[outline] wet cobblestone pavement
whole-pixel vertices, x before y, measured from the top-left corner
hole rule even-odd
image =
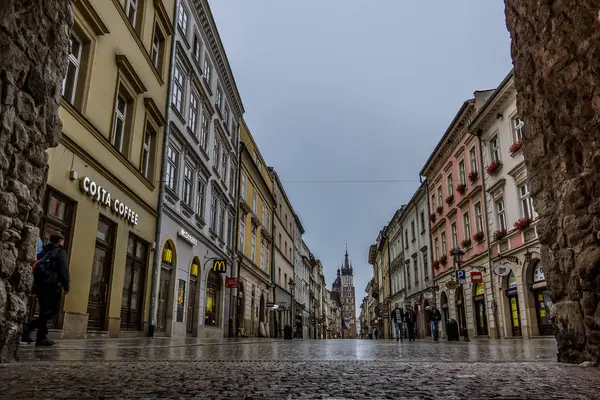
[[[571,399],[591,399],[600,397],[600,370],[556,363],[556,348],[553,340],[506,341],[476,340],[469,343],[420,341],[401,344],[389,341],[348,340],[290,341],[250,339],[240,341],[217,341],[154,339],[122,339],[114,340],[62,341],[52,348],[22,347],[20,364],[0,366],[0,397],[13,399],[54,398],[293,398],[366,398],[480,399],[484,398]]]

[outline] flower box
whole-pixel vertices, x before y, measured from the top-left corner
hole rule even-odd
[[[476,171],[471,171],[468,176],[469,180],[472,184],[476,182],[479,176],[478,172]]]
[[[491,175],[495,175],[502,166],[502,164],[500,161],[494,160],[486,169],[488,174]]]
[[[514,228],[520,231],[522,231],[531,225],[532,221],[532,218],[528,217],[523,217],[515,222],[514,224]]]
[[[466,248],[470,248],[472,243],[470,238],[469,238],[461,241],[461,247]]]
[[[493,235],[494,241],[498,241],[502,239],[507,236],[507,231],[506,229],[503,229],[495,231]]]
[[[518,141],[513,142],[509,148],[510,155],[515,153],[521,149],[523,145],[522,140],[518,140]]]
[[[446,204],[450,205],[451,204],[454,202],[454,197],[453,195],[449,195],[445,200]]]
[[[457,192],[461,194],[462,195],[466,192],[467,188],[467,185],[465,184],[458,184],[456,188]]]
[[[443,206],[438,206],[436,209],[436,210],[438,214],[442,214],[443,210]]]
[[[447,264],[448,259],[446,255],[442,255],[439,260],[440,264],[445,265]]]
[[[440,261],[436,260],[432,263],[434,269],[439,269],[440,267]]]
[[[473,235],[473,239],[476,243],[480,243],[484,240],[484,236],[485,237],[483,232],[477,232]]]
[[[431,222],[435,222],[437,218],[436,214],[434,213],[435,214],[431,214],[430,217]]]

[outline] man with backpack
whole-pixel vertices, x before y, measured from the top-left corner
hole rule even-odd
[[[415,326],[417,317],[411,306],[407,306],[407,310],[405,314],[405,315],[407,326],[409,341],[415,341]]]
[[[29,338],[31,330],[37,329],[36,342],[36,346],[50,346],[55,343],[47,338],[48,333],[47,322],[59,313],[63,289],[66,295],[70,288],[67,253],[64,247],[64,238],[61,233],[56,232],[50,236],[50,240],[38,257],[33,269],[34,284],[33,291],[37,296],[39,304],[39,314],[37,319],[34,319],[24,326],[24,330],[23,337]]]
[[[430,319],[433,338],[434,341],[438,341],[439,333],[439,322],[442,318],[440,311],[434,306],[432,307],[431,307],[429,315],[430,315]]]

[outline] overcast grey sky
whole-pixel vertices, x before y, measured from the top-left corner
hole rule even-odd
[[[498,85],[511,68],[510,39],[505,25],[503,0],[209,0],[246,110],[245,118],[267,163],[276,168],[296,211],[300,216],[306,230],[304,238],[314,255],[322,261],[329,288],[343,259],[346,240],[354,267],[357,310],[373,271],[367,260],[369,246],[400,205],[408,202],[418,185],[418,173],[464,100],[472,97],[474,91],[492,88]],[[406,183],[300,183],[292,181],[320,181],[324,180],[402,180]]]

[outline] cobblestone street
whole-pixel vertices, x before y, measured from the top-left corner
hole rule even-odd
[[[24,345],[21,351],[22,363],[0,366],[0,395],[4,398],[190,398],[259,398],[477,398],[586,399],[596,397],[600,386],[600,370],[555,363],[555,343],[551,340],[509,341],[476,340],[469,343],[456,343],[420,341],[401,344],[389,341],[339,340],[286,342],[274,340],[214,341],[154,339],[122,339],[116,340],[63,341],[52,348],[42,349]]]

